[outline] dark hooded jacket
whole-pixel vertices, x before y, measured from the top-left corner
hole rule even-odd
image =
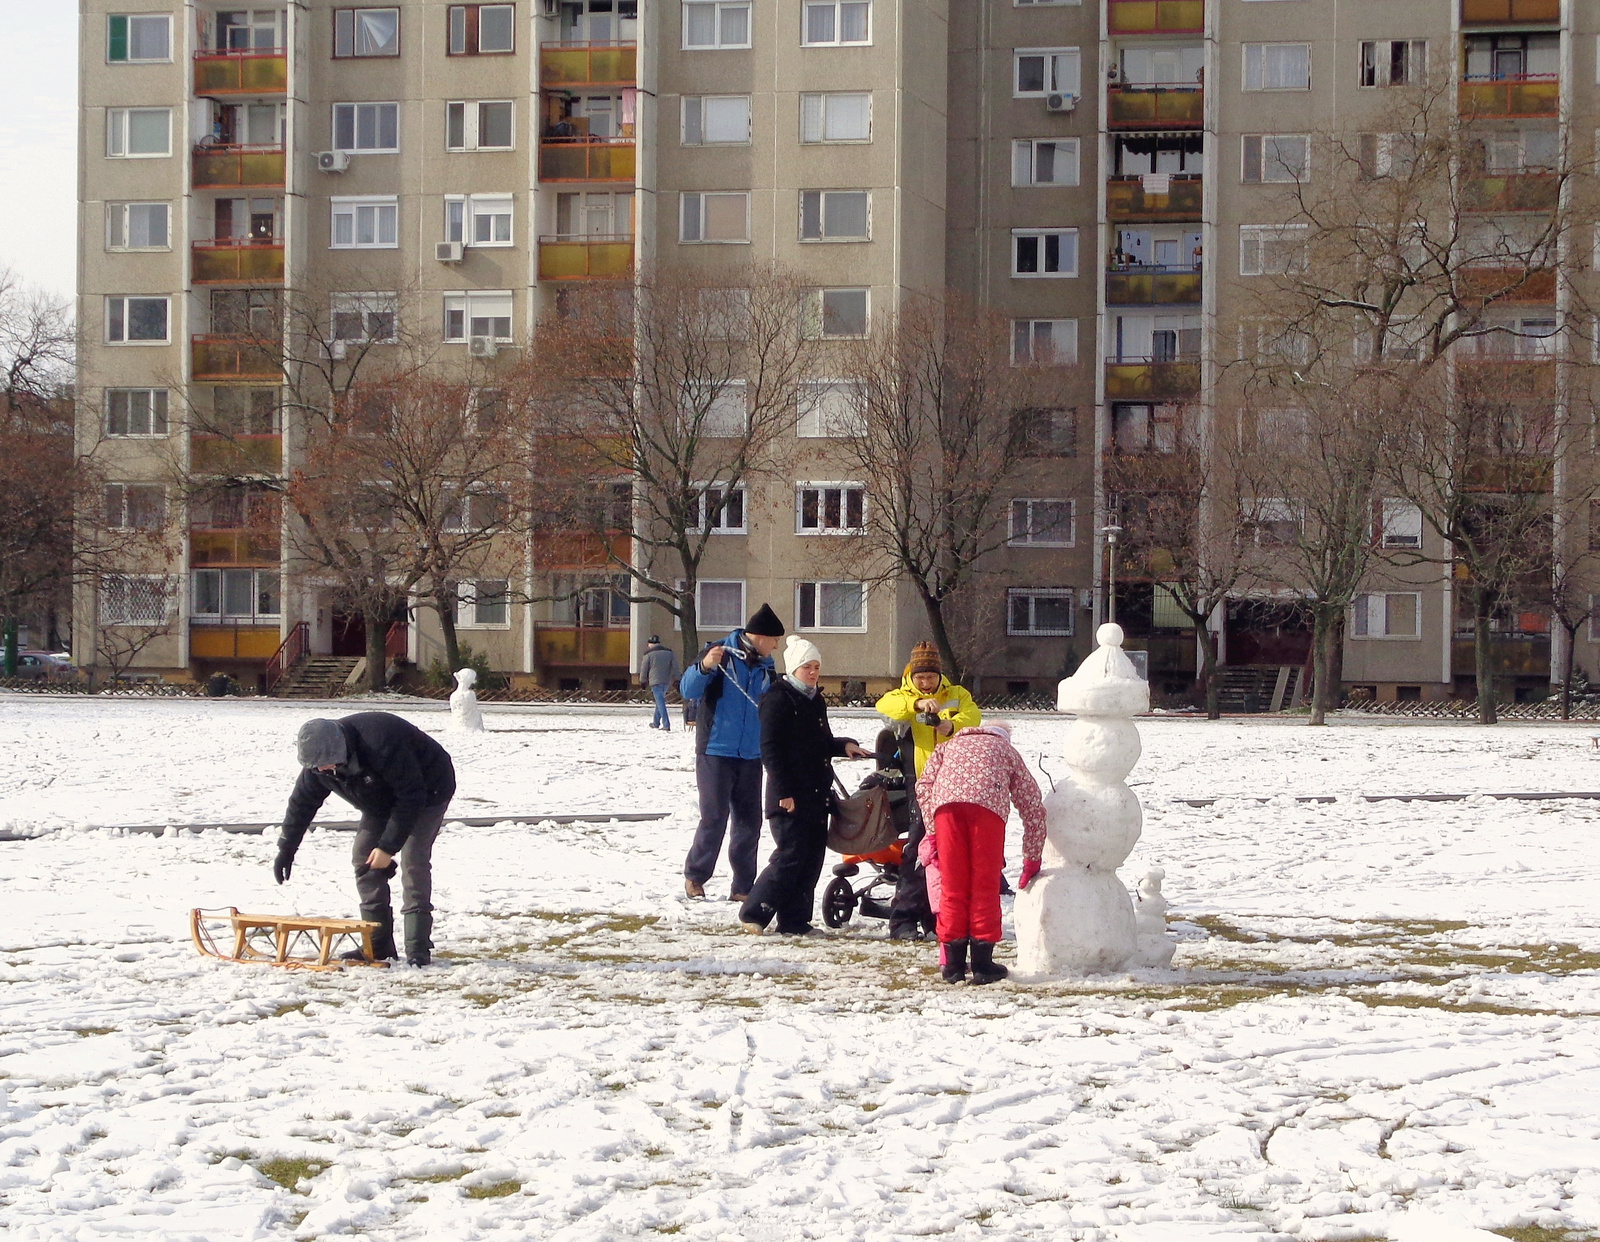
[[[825,815],[833,778],[831,758],[846,754],[846,745],[854,739],[833,737],[822,693],[808,696],[784,678],[779,678],[760,700],[761,755],[766,774],[765,815],[783,814],[778,802],[789,797],[796,801],[795,814],[801,817]]]

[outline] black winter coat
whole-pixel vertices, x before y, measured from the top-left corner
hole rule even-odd
[[[455,793],[455,774],[450,755],[438,742],[402,718],[385,712],[363,712],[344,717],[337,722],[346,739],[348,759],[331,774],[304,768],[290,796],[280,837],[297,848],[315,815],[330,793],[336,793],[363,813],[388,820],[377,845],[388,855],[400,852],[423,809],[445,805]]]
[[[809,697],[781,676],[758,702],[761,731],[761,755],[766,774],[765,815],[785,814],[777,804],[783,799],[795,798],[796,814],[818,814],[827,808],[832,782],[832,757],[845,755],[845,746],[854,740],[832,736],[822,693]]]

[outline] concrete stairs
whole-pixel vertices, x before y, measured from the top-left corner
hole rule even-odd
[[[358,657],[345,657],[314,655],[293,670],[276,689],[276,698],[320,699],[340,697],[344,693],[346,683],[356,666],[364,662]]]
[[[1226,666],[1220,669],[1219,703],[1224,712],[1260,713],[1280,711],[1294,704],[1301,691],[1302,669],[1296,666],[1267,667],[1253,666]]]

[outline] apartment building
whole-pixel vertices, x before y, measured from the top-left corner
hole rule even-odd
[[[991,636],[975,648],[986,690],[1042,691],[1077,664],[1106,608],[1106,455],[1169,449],[1176,405],[1213,400],[1231,300],[1270,260],[1284,178],[1312,176],[1310,134],[1347,126],[1358,133],[1384,90],[1446,67],[1492,136],[1502,195],[1485,208],[1538,211],[1539,151],[1593,129],[1575,84],[1593,81],[1600,16],[1572,0],[1000,0],[957,6],[926,0],[542,0],[474,4],[81,0],[80,434],[108,469],[107,521],[169,528],[169,545],[79,595],[78,660],[103,666],[96,635],[145,634],[129,670],[174,678],[225,671],[256,685],[308,654],[358,657],[366,634],[328,583],[297,568],[251,510],[295,465],[298,432],[282,398],[283,360],[258,345],[305,298],[328,303],[334,350],[413,331],[436,339],[440,367],[502,365],[571,288],[655,265],[713,276],[772,261],[803,273],[827,336],[862,338],[912,296],[952,289],[1011,318],[1013,362],[1064,367],[1066,401],[1041,412],[1010,508],[1010,541],[985,568]],[[909,589],[833,580],[828,541],[849,538],[871,496],[842,464],[827,396],[847,375],[820,375],[817,403],[796,415],[792,480],[756,483],[722,514],[698,587],[702,629],[735,625],[764,600],[822,646],[828,679],[885,685],[927,626]],[[628,604],[602,563],[539,552],[516,589],[577,591],[571,602],[517,604],[506,580],[465,583],[457,627],[498,669],[557,688],[622,688],[647,634],[674,631],[664,609]],[[1382,697],[1443,696],[1472,672],[1450,577],[1435,565],[1376,580],[1348,627],[1343,676]],[[1218,611],[1227,663],[1272,670],[1304,664],[1308,635],[1285,598],[1261,592]],[[1154,682],[1180,687],[1195,669],[1195,635],[1155,582],[1121,584],[1117,611]],[[1504,666],[1532,685],[1549,676],[1549,629],[1532,616],[1508,624]],[[425,665],[440,652],[437,620],[418,608],[395,615],[386,650]],[[180,473],[228,480],[222,500],[188,504],[168,482]],[[1422,525],[1397,507],[1381,539],[1424,541]],[[1556,313],[1554,285],[1516,312],[1534,324]],[[1599,632],[1584,631],[1578,663],[1593,673]]]

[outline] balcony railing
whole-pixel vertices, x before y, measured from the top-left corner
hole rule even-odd
[[[284,248],[281,241],[257,242],[246,239],[226,239],[195,242],[192,247],[192,280],[198,284],[282,284],[284,277]]]
[[[628,667],[630,630],[625,627],[610,628],[550,626],[540,625],[536,632],[536,657],[539,665],[550,666]]]
[[[280,473],[282,462],[282,438],[277,434],[263,435],[214,436],[196,434],[190,439],[191,470],[199,474],[224,476],[259,475],[276,475]]]
[[[1106,280],[1106,300],[1108,304],[1139,305],[1188,305],[1200,303],[1202,295],[1202,272],[1197,268],[1137,265],[1108,268]]]
[[[209,659],[237,659],[264,660],[274,655],[280,646],[279,626],[273,622],[263,626],[245,626],[230,624],[207,624],[198,622],[192,625],[190,633],[190,653],[194,658]]]
[[[541,237],[539,243],[539,280],[577,280],[620,279],[632,276],[634,264],[634,243],[631,236],[589,236],[585,237]]]
[[[280,546],[276,536],[261,534],[251,535],[241,531],[225,531],[192,529],[190,533],[190,563],[195,566],[277,566],[280,562]]]
[[[1163,33],[1199,33],[1204,31],[1204,0],[1110,0],[1108,19],[1109,33],[1113,35]]]
[[[193,336],[192,341],[191,376],[197,382],[251,382],[280,383],[282,378],[281,348],[252,337],[221,334]]]
[[[1193,358],[1161,359],[1146,357],[1115,357],[1106,359],[1105,392],[1107,399],[1124,400],[1168,400],[1192,397],[1199,393],[1201,380],[1199,361]]]
[[[1468,462],[1464,473],[1463,488],[1468,491],[1526,495],[1552,492],[1554,477],[1554,460],[1552,456],[1520,455],[1486,456]]]
[[[1460,13],[1462,25],[1490,25],[1510,23],[1560,22],[1560,0],[1461,0]]]
[[[633,85],[637,80],[636,43],[573,42],[558,44],[542,44],[540,51],[540,84],[542,88],[590,85]]]
[[[1464,210],[1482,212],[1552,211],[1559,205],[1560,178],[1552,174],[1521,173],[1496,176],[1486,175],[1472,177],[1464,182],[1462,203]]]
[[[1484,267],[1464,267],[1460,274],[1460,292],[1464,298],[1499,304],[1550,304],[1556,301],[1557,279],[1555,270],[1543,268],[1530,271],[1520,267]]]
[[[1457,372],[1459,389],[1466,398],[1489,397],[1499,400],[1553,400],[1556,395],[1556,358],[1533,355],[1493,353],[1460,358]],[[1505,347],[1508,351],[1515,344],[1530,343],[1525,339],[1518,341],[1506,340]]]
[[[282,188],[285,183],[285,155],[283,146],[202,145],[195,148],[193,154],[193,184],[196,189],[217,188]]]
[[[1163,183],[1162,177],[1131,177],[1111,179],[1106,186],[1108,219],[1113,222],[1128,223],[1197,222],[1201,220],[1203,208],[1203,184],[1199,174],[1165,174],[1165,191],[1153,188]]]
[[[1204,123],[1204,91],[1199,84],[1149,85],[1114,84],[1108,87],[1108,128],[1121,129],[1171,128],[1176,129],[1199,129]]]
[[[288,61],[286,49],[198,52],[194,59],[194,90],[196,95],[205,96],[240,94],[259,95],[282,94],[287,92]]]
[[[1460,84],[1459,111],[1462,116],[1485,118],[1553,117],[1558,115],[1560,102],[1560,81],[1557,75],[1526,75],[1518,77],[1486,78],[1467,78]]]
[[[636,150],[634,138],[618,139],[583,137],[542,138],[540,148],[540,180],[555,182],[633,182],[635,178]]]

